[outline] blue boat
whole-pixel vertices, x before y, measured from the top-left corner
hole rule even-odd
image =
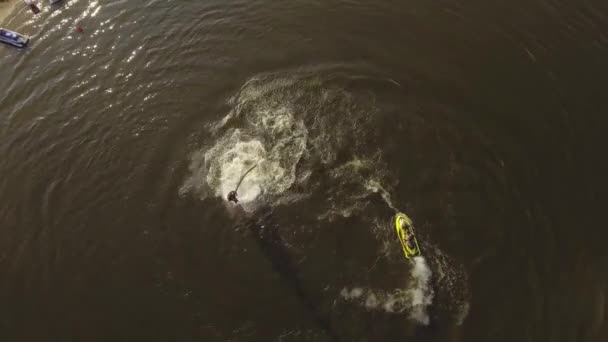
[[[2,28],[0,28],[0,42],[15,46],[15,47],[22,48],[26,47],[29,41],[29,37],[19,34],[19,33]]]

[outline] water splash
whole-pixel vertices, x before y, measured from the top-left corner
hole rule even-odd
[[[296,166],[306,148],[307,138],[307,130],[302,121],[297,119],[293,111],[289,106],[265,101],[250,103],[251,97],[244,91],[242,99],[234,99],[239,104],[220,122],[225,126],[233,117],[243,117],[245,122],[242,128],[229,128],[219,137],[214,145],[205,151],[199,151],[193,155],[190,169],[192,174],[182,188],[181,193],[192,190],[201,193],[203,198],[212,197],[225,198],[230,191],[234,190],[242,175],[257,162],[258,166],[245,177],[238,190],[238,199],[245,209],[255,208],[250,204],[262,195],[273,197],[286,191],[296,180]]]
[[[221,197],[236,188],[238,182],[243,174],[253,165],[260,162],[260,168],[264,168],[264,159],[269,155],[261,142],[256,140],[243,140],[240,130],[235,130],[232,134],[205,153],[204,159],[209,166],[209,168],[206,178],[207,183],[215,190],[214,195]],[[239,190],[239,200],[243,202],[249,202],[256,198],[262,191],[265,181],[258,171],[254,169],[246,178],[244,178]]]
[[[432,273],[426,262],[425,258],[421,256],[414,257],[414,266],[411,271],[411,274],[413,282],[413,286],[409,290],[411,297],[412,310],[410,312],[410,318],[426,325],[429,323],[429,318],[427,312],[427,307],[432,304],[434,293],[430,283]]]
[[[261,74],[249,79],[227,102],[231,109],[219,120],[208,125],[211,139],[208,146],[193,154],[190,167],[192,174],[179,192],[192,192],[200,194],[203,198],[218,197],[224,198],[234,187],[242,173],[259,159],[261,164],[247,177],[239,190],[239,200],[246,205],[262,198],[268,202],[277,203],[288,189],[296,183],[306,189],[307,194],[327,191],[327,202],[330,206],[337,203],[338,207],[330,210],[348,215],[360,208],[361,199],[378,190],[364,186],[370,175],[378,184],[391,185],[384,178],[385,166],[380,160],[380,150],[369,150],[368,137],[374,137],[369,132],[378,111],[373,96],[367,92],[361,92],[357,86],[353,93],[347,89],[359,82],[377,82],[371,77],[363,78],[358,75],[351,76],[347,73],[319,73],[318,68],[306,68],[275,73]],[[328,186],[308,183],[310,174],[326,173],[335,180]],[[333,195],[350,200],[346,203],[334,200]],[[350,154],[354,154],[352,162],[344,159]],[[391,189],[381,187],[383,196]],[[347,188],[357,188],[353,195]],[[385,84],[384,78],[377,81]]]
[[[432,271],[428,266],[424,257],[419,256],[414,258],[406,288],[389,291],[358,287],[348,288],[343,288],[340,293],[341,297],[347,301],[356,302],[363,307],[372,311],[379,310],[393,314],[399,314],[407,312],[410,319],[416,322],[424,325],[428,325],[430,320],[428,314],[427,309],[433,303],[434,293],[431,283]]]
[[[365,188],[370,191],[374,193],[380,193],[380,194],[386,203],[389,207],[397,212],[400,211],[393,205],[390,194],[379,182],[374,179],[369,179],[365,184]]]
[[[361,212],[366,209],[371,209],[367,206],[371,194],[379,194],[389,208],[397,211],[392,202],[389,190],[395,186],[396,182],[391,182],[387,171],[387,167],[382,160],[379,152],[368,157],[356,156],[331,170],[328,175],[333,179],[334,188],[328,196],[330,200],[326,210],[317,217],[320,219],[325,219],[332,220],[338,217],[349,217]]]

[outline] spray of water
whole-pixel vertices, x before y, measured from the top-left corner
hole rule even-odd
[[[370,191],[374,193],[380,193],[383,199],[389,207],[397,212],[399,211],[397,209],[393,204],[389,193],[377,180],[373,179],[368,179],[365,184],[365,188]]]
[[[423,256],[414,257],[414,265],[411,271],[413,286],[408,290],[411,297],[411,304],[412,308],[410,312],[410,318],[426,325],[429,323],[429,318],[427,312],[427,307],[432,304],[434,293],[430,283],[432,273]]]
[[[407,311],[410,319],[420,324],[429,325],[428,307],[433,303],[434,293],[431,283],[432,272],[423,256],[413,258],[412,268],[409,275],[406,288],[390,291],[376,290],[368,288],[356,287],[350,288],[343,288],[340,293],[343,299],[357,303],[368,310],[375,311],[381,310],[387,313],[396,314],[400,314]]]
[[[269,197],[277,196],[289,188],[296,181],[296,166],[306,148],[307,138],[307,130],[302,121],[297,119],[292,109],[287,105],[264,101],[258,101],[258,98],[246,90],[241,91],[242,98],[236,98],[231,101],[238,101],[234,109],[221,121],[225,126],[231,119],[237,117],[243,119],[240,128],[227,128],[212,147],[194,154],[190,168],[191,176],[184,184],[182,192],[194,191],[200,193],[203,198],[212,197],[225,198],[230,191],[234,190],[241,178],[253,165],[257,165],[243,180],[238,190],[238,199],[243,208],[251,210],[255,208],[254,201],[263,195]]]
[[[319,190],[306,181],[311,170],[326,172],[321,178],[332,177],[331,188],[326,197],[329,203],[336,206],[320,216],[350,215],[361,208],[361,199],[373,192],[380,192],[384,198],[392,185],[385,175],[387,168],[381,161],[381,150],[370,148],[369,140],[378,134],[374,120],[382,120],[374,95],[368,90],[370,85],[400,87],[393,80],[377,75],[376,71],[368,70],[370,74],[361,74],[362,66],[334,65],[320,65],[257,75],[248,80],[227,102],[231,108],[222,119],[208,125],[211,141],[200,151],[193,153],[190,170],[192,175],[185,183],[180,191],[200,194],[202,198],[217,197],[224,198],[251,164],[261,160],[260,164],[245,180],[239,190],[239,199],[245,206],[263,196],[274,203],[281,200],[285,194],[279,195],[297,183],[311,193],[328,190],[324,183]],[[369,179],[373,179],[375,183],[368,186],[364,184]],[[335,201],[332,195],[347,201]],[[354,156],[351,161],[345,160],[348,155]]]

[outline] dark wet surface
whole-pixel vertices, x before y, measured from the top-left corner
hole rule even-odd
[[[0,340],[8,341],[331,341],[405,341],[604,341],[608,336],[608,256],[604,218],[607,166],[605,148],[608,69],[608,4],[604,1],[335,1],[100,1],[72,0],[55,7],[41,6],[43,12],[34,18],[25,6],[6,18],[2,25],[33,37],[26,50],[0,47]],[[396,210],[411,216],[431,277],[432,303],[423,306],[428,326],[416,314],[417,264],[406,262],[390,222]],[[238,188],[242,209],[226,203],[227,191],[254,162],[261,162]]]

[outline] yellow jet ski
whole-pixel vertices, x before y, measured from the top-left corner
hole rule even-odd
[[[416,238],[414,233],[414,229],[412,221],[408,216],[402,213],[398,213],[395,217],[395,227],[397,235],[402,246],[403,251],[406,258],[409,259],[413,257],[421,255],[420,249]]]

